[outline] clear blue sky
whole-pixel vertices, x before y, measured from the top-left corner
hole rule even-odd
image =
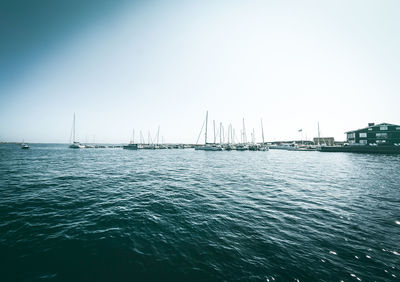
[[[205,117],[205,111],[209,109],[209,119],[232,124],[238,133],[244,116],[249,137],[252,128],[256,128],[256,137],[260,137],[260,118],[263,118],[266,140],[296,139],[301,136],[297,129],[303,129],[303,137],[316,137],[319,120],[322,136],[332,136],[339,140],[345,139],[344,131],[366,126],[368,122],[386,122],[400,124],[399,108],[400,102],[400,28],[400,1],[128,1],[54,1],[1,1],[0,8],[0,141],[69,142],[74,111],[77,118],[76,130],[79,141],[116,142],[128,142],[133,128],[147,137],[148,130],[154,136],[159,125],[166,142],[195,142]]]

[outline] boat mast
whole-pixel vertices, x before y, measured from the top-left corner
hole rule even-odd
[[[264,146],[264,137],[263,124],[262,120],[261,118],[261,122],[262,136],[262,140]]]
[[[219,134],[220,132],[219,136],[220,134],[220,144],[222,144],[222,122],[220,122],[220,127],[219,132],[220,130]]]
[[[206,121],[205,136],[205,146],[207,143],[207,135],[208,121],[208,111],[206,111]]]
[[[213,120],[213,124],[214,138],[214,145],[216,142],[216,138],[215,125],[215,120]]]
[[[159,138],[160,126],[158,126],[157,137],[157,146],[159,143]]]
[[[227,138],[227,143],[230,144],[230,139],[231,129],[231,125],[230,123],[228,127]]]
[[[243,117],[243,143],[247,143],[246,133],[245,126],[245,122]]]
[[[318,124],[318,146],[320,146],[320,134],[319,121]]]
[[[222,142],[225,143],[225,129],[223,125],[222,128]]]
[[[145,143],[143,135],[142,130],[140,130],[140,138],[141,144],[144,144]]]

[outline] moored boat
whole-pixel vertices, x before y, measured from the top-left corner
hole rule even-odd
[[[28,144],[24,143],[21,143],[21,149],[29,149],[30,148]]]
[[[206,144],[204,145],[195,147],[195,150],[214,151],[222,151],[223,149],[221,145],[215,144]]]
[[[215,125],[214,128],[214,143],[210,144],[211,143],[207,143],[207,134],[208,116],[208,111],[206,112],[205,129],[205,141],[204,145],[197,146],[196,145],[195,150],[214,151],[222,151],[223,149],[221,145],[217,144],[215,144]],[[204,127],[204,124],[203,125]],[[201,132],[200,133],[201,135]]]
[[[77,149],[85,148],[86,147],[78,142],[74,142],[68,146],[70,147],[68,148]]]
[[[289,150],[297,150],[298,146],[296,143],[282,143],[278,145],[272,145],[268,148],[272,149]]]
[[[69,145],[69,148],[76,149],[84,148],[85,146],[81,144],[75,140],[75,114],[74,112],[73,123],[73,130],[72,128],[73,134],[73,140],[72,144]]]
[[[137,150],[138,148],[138,144],[135,144],[131,143],[127,145],[125,145],[124,144],[123,149],[133,150]]]

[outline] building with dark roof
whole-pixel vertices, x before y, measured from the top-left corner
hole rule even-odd
[[[381,123],[376,125],[373,123],[369,123],[368,127],[356,130],[346,132],[347,136],[347,142],[351,145],[365,145],[370,144],[375,145],[393,145],[400,144],[400,125],[396,125],[387,123]]]

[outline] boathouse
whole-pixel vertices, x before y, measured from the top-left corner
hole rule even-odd
[[[368,145],[366,144],[389,145],[400,144],[400,125],[391,124],[387,123],[381,123],[376,125],[373,123],[369,123],[368,127],[356,130],[346,132],[347,136],[347,142],[351,145]]]

